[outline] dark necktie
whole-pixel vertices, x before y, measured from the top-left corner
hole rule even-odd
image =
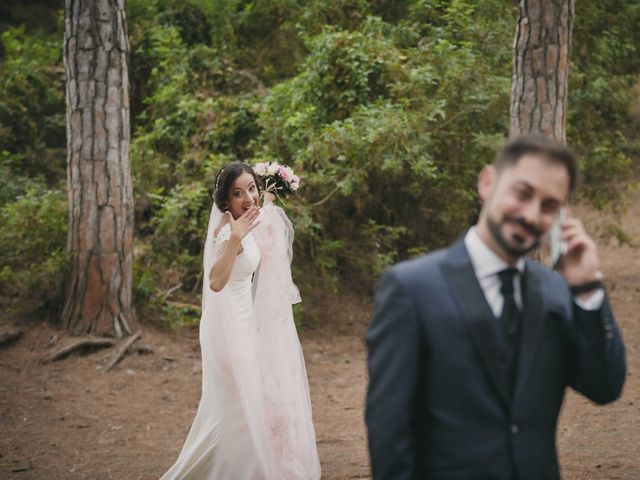
[[[504,300],[503,308],[500,317],[500,321],[509,342],[513,341],[517,332],[520,313],[515,301],[514,292],[514,279],[519,271],[514,268],[508,268],[498,273],[501,283],[500,291]]]
[[[508,268],[498,273],[501,283],[500,291],[503,296],[504,302],[503,308],[500,317],[500,323],[504,330],[507,341],[507,376],[511,391],[513,392],[517,368],[519,344],[518,339],[518,335],[521,313],[516,304],[514,294],[514,279],[518,273],[518,270],[514,268]]]

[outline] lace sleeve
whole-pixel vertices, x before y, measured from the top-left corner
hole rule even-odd
[[[230,224],[226,223],[220,230],[214,239],[214,245],[216,256],[220,254],[222,248],[222,244],[230,238],[231,232]]]

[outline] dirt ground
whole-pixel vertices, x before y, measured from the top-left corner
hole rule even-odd
[[[90,355],[74,355],[64,361],[41,365],[38,360],[52,348],[46,346],[58,332],[48,325],[39,324],[30,328],[16,344],[0,351],[0,479],[157,479],[175,460],[193,418],[200,394],[200,371],[197,329],[183,330],[178,335],[146,326],[144,336],[135,346],[146,345],[154,350],[149,354],[130,354],[109,373],[101,373],[95,367],[111,352],[97,352]],[[566,479],[640,479],[640,328],[637,312],[640,295],[640,249],[611,242],[601,246],[601,256],[612,302],[626,342],[628,367],[628,376],[623,396],[613,405],[598,407],[571,392],[566,399],[558,432],[561,468]],[[336,299],[322,306],[327,318],[320,324],[302,331],[301,338],[308,369],[318,444],[324,479],[338,480],[369,478],[363,410],[366,379],[365,354],[362,338],[371,307],[351,297],[336,295]],[[622,222],[631,234],[640,237],[640,197],[625,215]],[[586,224],[602,223],[602,215],[586,215]]]

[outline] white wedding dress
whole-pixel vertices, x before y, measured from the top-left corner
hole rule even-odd
[[[291,279],[290,265],[293,230],[283,211],[271,204],[261,210],[261,225],[242,240],[242,251],[236,258],[229,281],[220,293],[213,292],[205,280],[200,337],[202,356],[202,397],[192,426],[178,459],[160,480],[316,480],[320,478],[320,470],[311,415],[311,407],[305,365],[290,306],[301,299]],[[214,205],[210,219],[204,257],[205,279],[230,233],[229,225],[220,226],[222,215]]]

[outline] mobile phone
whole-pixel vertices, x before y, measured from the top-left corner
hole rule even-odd
[[[567,214],[566,207],[562,207],[556,220],[550,230],[550,242],[551,268],[556,270],[562,257],[567,251],[567,243],[561,240],[561,225],[566,218]]]

